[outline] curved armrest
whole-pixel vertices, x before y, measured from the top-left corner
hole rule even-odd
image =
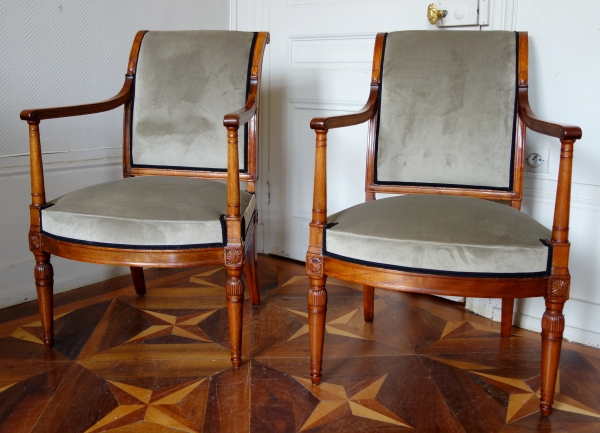
[[[232,113],[227,114],[224,116],[223,125],[226,127],[238,127],[248,122],[255,115],[256,111],[255,97],[252,95],[249,97],[245,107],[238,110]]]
[[[539,119],[532,110],[529,104],[528,97],[528,90],[525,88],[520,88],[518,96],[518,112],[521,119],[528,128],[536,132],[561,139],[568,140],[576,140],[581,138],[582,134],[581,128],[577,126],[558,124],[560,123],[551,122]]]
[[[111,110],[120,106],[127,102],[131,99],[132,94],[131,90],[133,81],[133,76],[127,75],[123,86],[120,92],[114,97],[104,101],[96,103],[86,104],[71,106],[23,110],[20,114],[21,119],[27,121],[38,121],[46,119],[69,117],[97,113]]]
[[[312,129],[321,130],[326,130],[334,128],[356,125],[364,122],[372,118],[376,111],[377,107],[377,102],[379,91],[379,85],[371,85],[369,97],[364,107],[356,113],[326,118],[313,118],[310,124]]]

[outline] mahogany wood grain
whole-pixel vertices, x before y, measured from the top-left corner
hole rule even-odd
[[[513,166],[513,180],[511,190],[503,191],[448,187],[385,185],[377,184],[375,177],[375,161],[378,101],[380,89],[384,34],[378,34],[375,41],[371,88],[368,101],[360,112],[348,115],[313,119],[310,127],[316,130],[316,151],[313,207],[306,271],[311,281],[309,293],[310,356],[312,384],[320,383],[323,348],[323,330],[327,299],[324,280],[329,276],[363,285],[363,300],[365,321],[373,320],[373,286],[401,292],[425,293],[434,295],[502,298],[501,337],[509,337],[511,333],[514,297],[546,297],[546,312],[542,321],[542,386],[540,408],[543,415],[550,414],[554,394],[564,327],[563,306],[569,295],[570,276],[568,270],[569,247],[568,232],[573,149],[575,140],[581,137],[581,128],[542,120],[533,114],[528,101],[528,38],[526,32],[520,32],[518,40],[519,61],[517,67],[518,84],[516,130]],[[365,201],[375,200],[376,193],[399,194],[440,194],[466,196],[497,201],[508,201],[511,207],[520,210],[522,201],[526,127],[543,134],[561,139],[561,156],[552,234],[552,268],[550,277],[528,278],[481,278],[423,274],[385,269],[348,262],[323,256],[323,230],[327,220],[326,136],[328,129],[358,124],[369,120],[366,164]]]
[[[79,261],[113,265],[130,266],[134,287],[139,295],[146,293],[143,267],[188,267],[219,264],[225,264],[228,273],[227,294],[232,362],[235,367],[240,366],[244,283],[241,277],[246,256],[253,304],[259,303],[256,263],[256,212],[252,218],[248,231],[249,236],[246,242],[242,239],[242,220],[240,214],[240,181],[247,182],[247,191],[254,194],[258,171],[258,117],[262,61],[269,34],[264,32],[258,33],[252,54],[249,90],[245,106],[233,114],[224,114],[224,123],[228,132],[228,172],[219,172],[170,169],[166,168],[140,168],[131,166],[131,130],[133,103],[133,90],[139,53],[146,31],[141,31],[136,34],[130,54],[125,82],[120,92],[114,97],[103,102],[73,106],[24,110],[20,115],[29,125],[32,203],[30,207],[30,218],[29,245],[36,258],[35,276],[45,345],[53,345],[52,314],[52,267],[49,260],[51,254]],[[39,128],[40,120],[91,114],[111,110],[124,104],[123,149],[123,176],[153,175],[180,176],[228,181],[226,226],[228,243],[224,248],[201,248],[182,250],[152,250],[117,248],[87,245],[55,239],[41,234],[40,211],[47,206],[45,190]],[[239,173],[238,127],[248,122],[248,173]]]

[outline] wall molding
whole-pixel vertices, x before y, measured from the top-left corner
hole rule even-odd
[[[311,35],[296,35],[288,36],[288,56],[290,69],[333,69],[372,70],[373,46],[376,33],[355,33],[353,34]]]

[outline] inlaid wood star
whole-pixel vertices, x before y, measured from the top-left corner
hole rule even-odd
[[[356,309],[340,317],[327,322],[325,328],[327,333],[347,337],[365,340],[367,339],[361,335],[351,332],[351,328],[342,326],[348,324],[354,315],[358,313],[358,309]],[[308,317],[308,313],[290,309],[286,310],[291,313],[304,322],[303,326],[293,335],[287,341],[293,340],[309,332]]]
[[[505,423],[507,424],[515,421],[539,410],[540,390],[535,391],[523,380],[487,374],[479,372],[471,372],[483,378],[487,382],[497,387],[510,394]],[[553,408],[559,410],[600,418],[600,413],[573,399],[560,393],[560,371],[559,373],[556,384]]]
[[[348,415],[361,417],[403,427],[413,428],[375,398],[388,375],[386,374],[376,378],[366,380],[352,386],[349,394],[343,386],[324,382],[317,386],[313,386],[310,380],[298,377],[293,377],[321,401],[302,426],[300,432],[323,425]]]
[[[199,341],[211,342],[211,340],[197,325],[207,318],[217,310],[212,310],[207,312],[195,313],[182,316],[178,316],[161,313],[149,310],[140,310],[163,322],[163,324],[154,324],[149,327],[140,333],[130,339],[125,343],[129,343],[169,335],[173,335]]]
[[[144,422],[191,433],[197,432],[192,424],[179,409],[179,404],[202,383],[207,379],[202,379],[156,390],[145,389],[111,380],[107,381],[114,396],[119,403],[117,407],[84,432],[87,433],[108,431],[123,426]],[[149,426],[146,430],[152,430]]]

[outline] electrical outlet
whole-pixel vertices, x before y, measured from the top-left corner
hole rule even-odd
[[[525,171],[530,173],[549,174],[549,148],[541,147],[526,147],[525,152]]]

